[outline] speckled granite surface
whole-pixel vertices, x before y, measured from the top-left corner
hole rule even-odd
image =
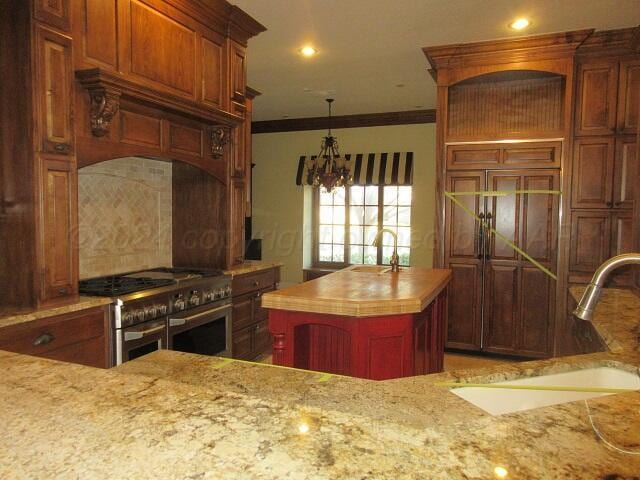
[[[597,332],[612,353],[617,353],[627,351],[640,351],[640,298],[629,290],[610,288],[604,288],[595,311],[592,322]],[[578,303],[586,287],[571,287],[570,293]]]
[[[0,311],[0,328],[8,326],[63,314],[79,311],[110,304],[112,299],[103,297],[86,297],[80,296],[77,300],[71,303],[63,305],[49,307],[40,309],[22,312],[4,312]]]
[[[241,264],[234,266],[229,269],[224,271],[227,274],[234,276],[265,270],[276,267],[281,267],[284,265],[280,262],[251,260],[247,260]]]
[[[108,371],[0,352],[0,412],[0,478],[69,479],[155,478],[178,479],[494,479],[496,466],[506,469],[509,479],[598,479],[639,478],[640,456],[625,455],[612,450],[595,437],[582,401],[493,417],[434,383],[443,380],[496,381],[598,366],[614,366],[635,372],[640,365],[640,352],[622,349],[619,353],[601,353],[530,362],[504,364],[480,370],[461,371],[378,382],[337,376],[320,382],[320,374],[165,351],[157,352]],[[589,400],[595,422],[606,439],[626,449],[640,450],[640,391]]]

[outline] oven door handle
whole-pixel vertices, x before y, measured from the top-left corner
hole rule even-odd
[[[124,332],[124,340],[125,342],[129,341],[138,340],[145,337],[161,331],[165,329],[165,324],[155,324],[155,325],[145,330],[141,330],[127,331]]]
[[[169,326],[174,327],[184,325],[188,322],[193,321],[220,311],[227,310],[231,308],[231,304],[225,304],[225,305],[194,314],[189,316],[173,318],[169,317]]]

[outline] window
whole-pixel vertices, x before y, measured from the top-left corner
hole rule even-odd
[[[412,190],[410,186],[352,186],[335,189],[333,193],[327,193],[322,189],[316,189],[314,193],[315,228],[317,233],[315,245],[315,263],[319,266],[343,266],[349,264],[389,264],[393,249],[393,236],[385,233],[381,246],[376,247],[372,246],[376,233],[382,228],[388,228],[398,234],[398,253],[401,265],[408,266],[410,261],[411,215],[411,204]]]

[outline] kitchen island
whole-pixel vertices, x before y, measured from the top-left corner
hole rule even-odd
[[[387,266],[358,265],[347,268],[314,280],[263,295],[261,305],[269,310],[269,328],[273,337],[273,364],[377,380],[384,380],[442,371],[445,333],[446,289],[452,273],[445,269],[405,268],[393,273]]]

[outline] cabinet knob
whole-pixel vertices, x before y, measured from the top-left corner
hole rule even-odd
[[[68,293],[68,289],[63,287],[63,288],[58,289],[58,293],[62,295],[67,295]]]
[[[71,148],[72,147],[68,144],[66,143],[62,143],[60,144],[56,144],[54,148],[56,152],[65,154],[70,152]]]
[[[611,207],[613,206],[613,202],[606,202],[607,207]]]
[[[42,346],[52,342],[55,338],[52,334],[48,333],[44,333],[36,338],[33,342],[33,346]]]
[[[254,286],[257,287],[259,286],[259,283],[256,279],[253,283]]]

